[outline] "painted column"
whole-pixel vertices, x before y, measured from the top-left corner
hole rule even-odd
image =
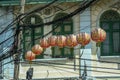
[[[84,12],[80,14],[80,32],[85,32],[89,34],[90,34],[91,30],[91,26],[90,13],[90,8],[87,8]],[[82,57],[80,58],[91,59],[91,44],[90,42],[87,46],[86,44]],[[81,69],[84,69],[84,61],[86,64],[86,66],[90,66],[91,64],[91,62],[86,60],[85,61],[81,59]],[[90,76],[91,74],[91,72],[90,71],[87,71],[87,75]],[[83,74],[83,70],[81,70],[81,76]],[[81,49],[80,53],[82,53],[83,49]],[[87,67],[88,70],[89,70],[91,69]]]

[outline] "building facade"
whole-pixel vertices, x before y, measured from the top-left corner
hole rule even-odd
[[[31,67],[33,68],[33,79],[37,80],[60,80],[78,80],[80,76],[79,75],[83,76],[85,72],[87,72],[86,73],[85,77],[89,80],[119,80],[120,78],[120,47],[120,1],[118,0],[98,0],[97,2],[83,11],[70,18],[63,21],[57,22],[50,25],[42,25],[38,27],[34,28],[28,28],[23,27],[22,39],[21,48],[23,48],[23,50],[21,53],[21,61],[19,71],[19,79],[26,79],[28,69]],[[52,35],[62,35],[77,34],[81,32],[86,32],[90,34],[91,30],[96,27],[99,27],[105,30],[107,35],[106,39],[97,50],[95,42],[91,40],[89,44],[85,46],[85,49],[82,49],[78,48],[81,46],[75,46],[73,52],[71,49],[67,48],[62,48],[61,50],[57,47],[50,47],[45,50],[44,51],[42,55],[37,56],[33,63],[29,65],[29,63],[24,61],[25,59],[25,55],[26,51],[31,50],[32,46],[36,44],[39,44],[39,40],[45,35],[50,32],[52,33],[44,37],[49,37]],[[63,0],[63,2],[56,3],[44,9],[32,14],[27,16],[23,21],[26,25],[29,24],[42,24],[59,19],[71,13],[75,10],[80,7],[82,1],[78,0],[71,0],[65,1]],[[49,1],[45,0],[41,2],[34,0],[35,1],[31,2],[28,0],[26,0],[25,11],[25,12],[29,12],[37,8],[40,8],[44,6]],[[19,6],[20,2],[16,0],[17,1],[13,1],[14,4],[6,3],[3,1],[1,1],[2,5],[9,5],[7,4],[14,6],[14,13],[18,13],[20,8],[21,7]],[[79,54],[81,54],[83,50],[84,50],[84,52],[81,58],[79,58]],[[53,29],[57,26],[58,26],[58,28],[54,30]],[[79,63],[81,64],[79,67]],[[32,27],[34,26],[29,26]],[[86,65],[86,70],[85,68]]]

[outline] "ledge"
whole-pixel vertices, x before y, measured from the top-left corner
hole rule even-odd
[[[34,63],[31,65],[39,65],[45,63],[49,63],[49,62],[53,63],[57,62],[58,63],[64,63],[62,62],[66,63],[72,61],[73,61],[73,59],[63,58],[52,58],[48,59],[37,59],[32,61],[31,63]],[[29,62],[29,61],[22,60],[24,61],[20,61],[20,62],[22,66],[26,66],[30,65]],[[37,63],[39,64],[36,64]]]
[[[99,60],[111,61],[116,62],[120,62],[120,56],[100,56]]]

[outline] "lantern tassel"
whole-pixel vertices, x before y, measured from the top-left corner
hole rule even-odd
[[[72,48],[74,47],[70,48],[70,53],[71,51],[72,55],[70,58],[72,59],[73,58],[73,54],[74,48]]]
[[[101,42],[97,42],[99,43],[96,43],[96,48],[97,46],[96,53],[97,55],[98,49],[101,45]]]
[[[100,47],[101,46],[101,42],[99,42],[95,44],[97,45],[95,46]]]

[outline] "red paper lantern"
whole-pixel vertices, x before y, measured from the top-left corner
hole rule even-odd
[[[31,51],[27,51],[25,58],[30,61],[34,60],[36,55]]]
[[[40,46],[44,48],[45,49],[49,47],[50,46],[48,42],[48,39],[46,38],[44,38],[40,40]]]
[[[32,48],[32,52],[37,55],[41,54],[43,52],[43,48],[38,44],[34,45]]]
[[[57,46],[61,48],[65,46],[66,46],[66,37],[62,35],[61,35],[57,37],[56,42]]]
[[[90,35],[86,33],[79,33],[81,34],[77,34],[77,41],[80,45],[81,43],[81,46],[83,46],[87,45],[90,41]]]
[[[91,36],[92,40],[98,43],[103,42],[106,38],[106,33],[103,29],[99,28],[94,28],[91,33]]]
[[[57,45],[56,42],[57,36],[52,36],[48,38],[49,45],[52,46],[56,46]]]
[[[77,37],[73,34],[66,37],[66,45],[70,47],[74,47],[78,44],[76,38]]]

